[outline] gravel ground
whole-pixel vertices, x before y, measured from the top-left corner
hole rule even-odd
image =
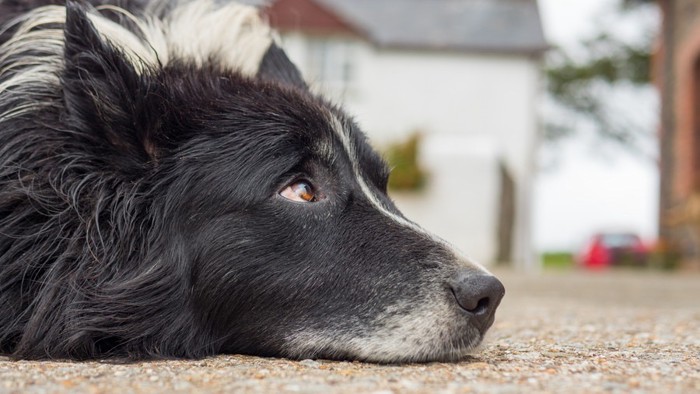
[[[61,362],[14,362],[0,358],[0,392],[21,393],[80,392],[98,393],[185,392],[242,392],[261,393],[290,392],[324,393],[331,392],[363,393],[542,392],[566,393],[579,392],[623,392],[700,393],[700,274],[679,275],[639,272],[615,272],[603,274],[569,273],[549,273],[539,276],[525,276],[507,272],[497,272],[506,285],[507,292],[490,335],[481,352],[461,363],[440,363],[394,366],[315,360],[294,361],[242,356],[223,356],[204,360],[151,362],[118,365],[95,362],[83,363]]]

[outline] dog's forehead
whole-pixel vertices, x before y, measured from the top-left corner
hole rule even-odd
[[[385,161],[380,155],[369,143],[366,136],[354,121],[337,108],[332,107],[326,120],[329,132],[327,138],[316,143],[315,148],[319,155],[325,155],[326,160],[336,166],[339,162],[343,162],[360,184],[372,184],[380,188],[382,183],[388,178],[389,169]]]
[[[252,109],[257,110],[261,104],[266,114],[270,115],[269,124],[277,124],[287,135],[288,139],[300,144],[299,148],[312,155],[315,159],[331,166],[335,166],[343,161],[357,162],[362,167],[364,163],[383,163],[379,157],[367,142],[364,134],[351,118],[338,107],[332,104],[325,99],[302,90],[259,81],[247,81],[253,84],[252,89],[266,92],[267,97],[263,98],[264,103],[251,103]]]
[[[326,111],[324,118],[324,129],[321,133],[315,130],[308,130],[311,135],[311,149],[321,160],[332,163],[338,160],[342,151],[343,144],[343,140],[350,137],[353,131],[347,128],[343,127],[341,122],[337,120],[338,116],[330,111]]]
[[[352,167],[357,167],[363,172],[368,171],[381,177],[386,170],[384,162],[367,141],[365,135],[353,121],[341,111],[334,107],[324,108],[323,125],[323,130],[306,130],[310,133],[311,149],[318,158],[330,165],[337,165],[340,160],[349,162]]]

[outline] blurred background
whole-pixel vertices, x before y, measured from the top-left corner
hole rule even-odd
[[[248,0],[260,6],[278,33],[285,49],[315,90],[344,105],[393,167],[389,191],[399,207],[410,218],[452,242],[467,255],[487,265],[505,265],[536,272],[544,267],[600,269],[620,265],[660,269],[700,269],[700,120],[700,1],[688,0]]]

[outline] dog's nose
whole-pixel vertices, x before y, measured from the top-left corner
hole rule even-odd
[[[477,273],[471,270],[461,270],[454,278],[450,285],[452,291],[457,302],[462,309],[472,315],[476,326],[483,332],[487,330],[493,322],[495,311],[502,299],[505,293],[505,289],[503,285],[496,277],[487,274]]]

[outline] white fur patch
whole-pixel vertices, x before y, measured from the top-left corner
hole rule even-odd
[[[163,21],[165,33],[164,37],[172,54],[177,57],[194,60],[198,66],[213,60],[226,67],[231,67],[247,75],[255,75],[266,52],[272,43],[271,29],[261,19],[256,8],[227,1],[222,7],[211,0],[197,0],[178,6]]]
[[[137,17],[122,9],[112,6],[102,6],[100,10],[109,10],[126,16],[138,29],[135,34],[101,16],[95,15],[90,16],[97,29],[105,38],[132,55],[153,66],[166,65],[173,59],[182,59],[193,62],[198,66],[214,62],[225,68],[236,70],[246,75],[255,75],[263,58],[273,41],[271,31],[268,25],[262,21],[256,8],[232,2],[218,3],[212,0],[193,0],[179,3],[161,19],[153,17]],[[149,10],[155,11],[166,7],[168,2],[162,0],[150,3]]]
[[[402,303],[390,306],[371,322],[353,322],[353,331],[346,333],[341,329],[333,328],[326,330],[310,330],[306,328],[290,334],[287,339],[286,349],[291,356],[300,356],[314,358],[319,350],[323,351],[325,356],[331,355],[357,358],[365,361],[393,363],[398,362],[417,362],[429,360],[458,360],[473,352],[480,343],[482,336],[476,328],[463,324],[455,323],[464,320],[454,314],[454,308],[436,299],[426,298],[419,304]],[[454,343],[456,337],[469,342]]]
[[[98,13],[88,12],[90,20],[103,38],[124,52],[137,71],[141,71],[143,63],[150,66],[166,65],[176,58],[190,61],[199,66],[212,62],[247,75],[255,75],[263,58],[273,41],[271,30],[267,24],[262,21],[256,8],[232,2],[218,4],[212,0],[193,0],[178,4],[161,19],[151,16],[138,17],[123,9],[113,6],[102,6],[98,10],[114,12],[126,17],[133,25],[132,31]],[[19,24],[17,33],[3,47],[2,53],[7,56],[32,47],[63,44],[63,29],[55,28],[31,31],[38,27],[59,26],[65,23],[65,8],[61,6],[45,6],[37,9],[21,17],[15,22]],[[167,2],[162,0],[151,4],[152,9],[162,8]]]
[[[213,62],[224,68],[237,71],[252,76],[256,74],[264,56],[273,41],[269,26],[263,22],[255,8],[233,2],[216,3],[212,0],[193,0],[178,3],[160,19],[153,16],[136,16],[123,9],[113,6],[103,6],[98,9],[104,12],[116,12],[128,19],[132,26],[128,29],[93,11],[87,14],[102,38],[121,50],[137,72],[143,72],[146,67],[155,68],[166,65],[176,59],[192,62],[198,66]],[[62,27],[65,23],[66,9],[62,6],[46,6],[35,9],[10,23],[17,28],[15,34],[0,47],[0,86],[0,94],[6,102],[23,96],[25,105],[17,104],[11,109],[0,114],[0,122],[36,110],[42,105],[51,106],[57,103],[48,96],[57,93],[63,68],[64,35]],[[167,0],[151,2],[149,9],[153,11],[166,9],[171,3]]]
[[[53,21],[56,7],[46,7],[35,11],[30,19],[26,17],[19,19],[14,23],[20,24],[16,34],[0,47],[0,99],[10,107],[0,114],[0,122],[19,116],[56,105],[52,95],[56,88],[60,83],[58,70],[63,68],[63,36],[62,31],[52,30],[36,30],[32,31],[35,27]],[[32,53],[32,55],[21,56],[26,53]]]

